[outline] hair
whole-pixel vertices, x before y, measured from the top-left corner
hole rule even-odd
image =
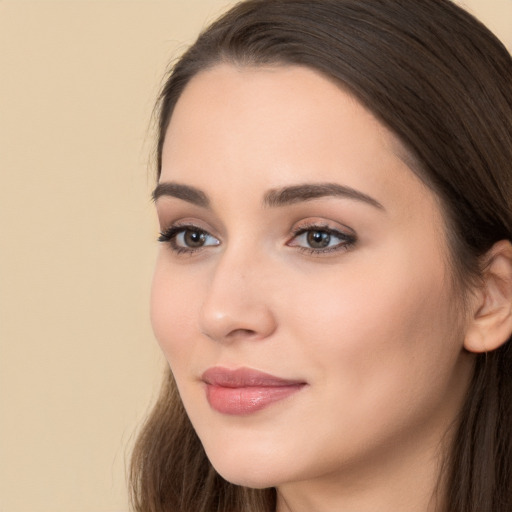
[[[411,168],[437,195],[446,221],[451,263],[461,294],[483,274],[483,256],[498,240],[512,239],[512,58],[496,37],[475,18],[448,0],[249,0],[238,4],[204,31],[172,69],[159,98],[157,161],[159,174],[163,142],[175,105],[192,77],[222,62],[239,66],[284,65],[304,65],[336,81],[378,117],[401,140],[412,157]],[[277,498],[274,489],[253,490],[232,484],[221,478],[210,464],[181,403],[172,374],[168,371],[160,396],[135,445],[130,472],[133,508],[138,512],[272,512]],[[509,341],[495,351],[475,356],[475,369],[442,472],[447,488],[445,507],[451,512],[511,512],[512,504],[512,354]]]

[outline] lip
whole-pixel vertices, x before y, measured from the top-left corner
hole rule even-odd
[[[247,415],[259,411],[276,402],[283,400],[299,391],[307,384],[303,381],[283,379],[269,374],[248,368],[240,368],[233,370],[221,367],[211,367],[203,373],[201,379],[206,385],[206,397],[211,407],[222,414],[235,415]]]

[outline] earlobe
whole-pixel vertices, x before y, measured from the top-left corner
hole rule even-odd
[[[486,264],[483,276],[483,283],[476,296],[476,305],[465,337],[464,346],[468,351],[478,353],[487,352],[497,349],[509,339],[512,333],[512,244],[507,240],[502,240],[494,245],[486,255]]]

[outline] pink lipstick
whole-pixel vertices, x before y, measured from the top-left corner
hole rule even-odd
[[[205,371],[201,377],[206,386],[206,397],[211,407],[220,413],[232,415],[246,415],[260,410],[275,402],[282,400],[302,389],[305,385],[305,381],[288,380],[247,368],[240,368],[235,370],[219,367],[214,367]]]

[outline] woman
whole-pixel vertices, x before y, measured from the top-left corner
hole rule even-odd
[[[205,31],[174,67],[163,89],[160,103],[157,186],[154,192],[163,242],[155,270],[152,298],[152,326],[171,369],[154,410],[138,440],[132,463],[133,508],[140,511],[396,511],[503,512],[512,510],[511,461],[512,431],[510,338],[512,318],[512,60],[501,44],[479,22],[447,0],[249,0],[238,5]]]

